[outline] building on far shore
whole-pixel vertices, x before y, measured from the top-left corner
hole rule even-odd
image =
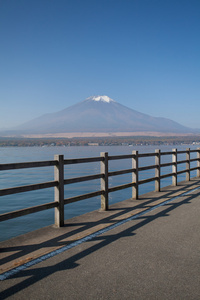
[[[99,146],[99,143],[88,143],[88,146]]]

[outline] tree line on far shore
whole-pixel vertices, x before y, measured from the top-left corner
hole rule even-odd
[[[63,147],[72,146],[115,146],[122,145],[127,146],[134,145],[132,146],[139,145],[169,145],[192,144],[200,144],[200,136],[179,136],[163,137],[141,136],[135,136],[133,137],[107,137],[103,138],[103,137],[99,138],[95,137],[91,138],[20,138],[4,137],[0,137],[0,147],[31,147],[38,146],[42,147],[49,146],[65,146]]]

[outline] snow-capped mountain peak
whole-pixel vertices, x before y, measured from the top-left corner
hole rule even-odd
[[[86,99],[87,100],[100,101],[109,103],[112,102],[116,102],[114,100],[109,97],[105,95],[101,96],[93,96]]]
[[[171,120],[163,118],[154,117],[138,112],[119,103],[104,95],[105,96],[93,96],[60,111],[51,114],[47,114],[18,126],[17,130],[21,133],[37,134],[66,133],[72,132],[79,133],[89,132],[98,133],[110,133],[135,132],[146,132],[148,136],[148,132],[179,133],[191,133],[191,129],[185,127]]]

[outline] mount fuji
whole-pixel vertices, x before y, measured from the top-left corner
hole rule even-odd
[[[167,118],[155,117],[142,113],[127,107],[115,101],[107,96],[92,96],[74,105],[57,112],[47,114],[27,122],[15,128],[18,134],[48,134],[76,132],[104,133],[131,132],[129,133],[138,132],[151,132],[174,133],[191,133],[193,130]]]

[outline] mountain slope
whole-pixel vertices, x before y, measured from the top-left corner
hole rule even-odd
[[[15,129],[21,132],[34,134],[38,133],[42,134],[51,133],[78,132],[126,132],[153,131],[160,132],[183,133],[191,132],[191,129],[183,126],[169,119],[153,117],[139,112],[129,108],[113,100],[107,96],[94,96],[58,112],[44,115],[19,126]]]

